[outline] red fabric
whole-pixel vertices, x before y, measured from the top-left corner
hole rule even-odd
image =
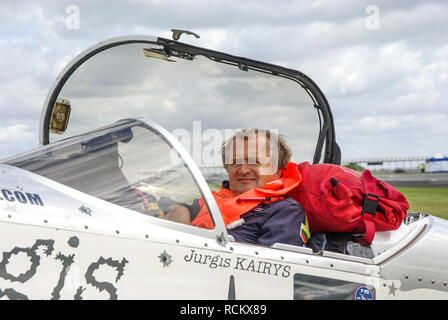
[[[298,165],[302,180],[298,187],[288,194],[293,197],[304,207],[312,232],[338,232],[365,233],[364,241],[370,244],[376,231],[394,230],[399,228],[406,215],[409,205],[404,196],[397,190],[388,184],[372,176],[368,169],[363,174],[341,166],[329,164],[320,164],[310,165],[307,161]],[[361,215],[363,207],[364,196],[367,192],[379,196],[378,208],[375,217],[367,213]],[[337,180],[330,181],[333,177]]]
[[[254,188],[239,195],[237,195],[230,190],[223,187],[217,192],[212,192],[219,208],[225,225],[233,222],[239,220],[241,215],[251,210],[263,202],[266,202],[266,197],[273,197],[273,201],[278,200],[278,197],[286,195],[289,191],[297,187],[302,179],[296,163],[288,163],[286,167],[282,172],[281,178],[268,183],[261,188]],[[198,227],[209,229],[213,229],[214,226],[207,208],[204,204],[204,200],[200,198],[199,203],[201,210],[191,224]]]
[[[141,197],[143,201],[144,209],[149,209],[149,202],[145,195],[143,193],[136,189],[133,190]]]

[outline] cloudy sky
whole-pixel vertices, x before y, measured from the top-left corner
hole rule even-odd
[[[344,1],[316,0],[266,1],[164,1],[160,0],[106,1],[17,1],[1,0],[0,8],[0,159],[38,146],[38,133],[41,110],[49,89],[58,74],[75,55],[98,42],[112,37],[135,34],[170,37],[172,28],[187,29],[200,34],[201,38],[183,37],[182,41],[220,51],[277,64],[302,71],[313,79],[326,95],[332,109],[336,127],[336,135],[344,159],[421,156],[448,154],[448,69],[448,1],[415,1],[411,0],[381,1],[348,0]]]

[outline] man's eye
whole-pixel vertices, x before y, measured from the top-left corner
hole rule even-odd
[[[255,158],[249,158],[248,160],[248,164],[259,164],[259,161]]]

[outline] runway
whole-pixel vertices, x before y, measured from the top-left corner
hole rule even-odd
[[[396,187],[433,187],[448,188],[448,173],[414,173],[392,174],[376,174],[373,172],[372,174],[377,178],[386,182]]]

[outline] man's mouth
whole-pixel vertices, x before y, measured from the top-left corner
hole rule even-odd
[[[246,183],[250,183],[255,182],[255,179],[249,179],[245,178],[243,179],[238,179],[239,184],[240,183],[244,183],[242,184]]]

